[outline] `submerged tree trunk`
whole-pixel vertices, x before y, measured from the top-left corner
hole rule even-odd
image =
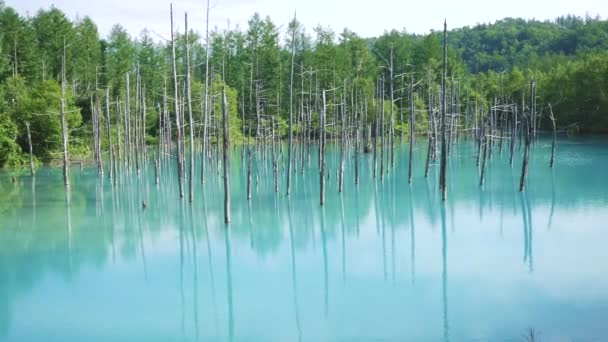
[[[160,163],[159,159],[156,158],[156,155],[154,155],[155,174],[155,185],[157,185],[159,184],[160,174],[159,175],[160,169]]]
[[[111,130],[111,116],[110,111],[109,90],[109,86],[106,90],[106,125],[108,141],[109,167],[109,178],[111,179],[115,176],[114,173],[113,166],[115,162],[114,158]]]
[[[201,182],[204,183],[205,179],[205,164],[207,141],[207,137],[209,109],[209,42],[209,0],[207,0],[206,17],[206,27],[205,50],[205,85],[204,110],[202,114],[203,116],[202,120],[203,126],[202,148],[201,155]]]
[[[485,178],[486,167],[486,163],[488,158],[488,140],[484,132],[481,139],[482,139],[482,144],[481,142],[483,152],[481,157],[482,159],[482,163],[480,177],[480,187],[483,187]]]
[[[30,130],[30,123],[28,122],[24,123],[26,124],[27,134],[29,151],[30,163],[30,168],[31,176],[34,176],[35,174],[34,162],[33,157],[33,150],[31,137]]]
[[[389,168],[394,168],[394,107],[394,100],[393,65],[393,47],[391,44],[390,57],[390,83],[389,81],[390,87],[390,130],[389,134],[390,146],[390,159]]]
[[[288,142],[288,154],[287,177],[287,195],[291,194],[290,193],[291,187],[291,171],[292,161],[293,139],[293,82],[294,76],[295,54],[295,26],[292,33],[291,62],[291,69],[290,86],[289,90],[290,94],[289,113]],[[294,12],[294,23],[296,20],[296,16]]]
[[[345,133],[346,129],[345,119],[346,103],[346,97],[344,94],[343,101],[341,111],[341,131],[340,154],[340,162],[338,182],[338,191],[341,193],[343,189],[343,182],[345,163],[345,151],[346,137]]]
[[[514,106],[513,110],[513,114],[511,130],[511,134],[510,151],[509,163],[512,168],[513,164],[513,159],[516,141],[517,135],[517,106]]]
[[[252,148],[249,139],[251,131],[251,121],[249,124],[249,134],[247,140],[247,192],[246,197],[247,195],[247,200],[251,200],[252,186]]]
[[[523,160],[522,167],[522,174],[521,172],[519,191],[523,192],[525,188],[525,184],[528,172],[528,168],[530,149],[530,139],[531,131],[530,133],[531,127],[530,120],[528,117],[524,117],[525,133],[525,147]]]
[[[272,135],[271,137],[272,141],[272,162],[273,166],[274,182],[274,189],[275,193],[278,193],[279,189],[278,165],[276,146],[275,134],[274,125],[274,117],[271,117]]]
[[[320,131],[319,135],[320,147],[320,155],[319,153],[320,161],[320,169],[319,173],[320,187],[320,205],[323,206],[325,202],[325,142],[325,131],[326,109],[326,92],[324,89],[322,92],[322,104],[320,112]]]
[[[125,133],[124,131],[125,136],[124,138],[125,142],[124,146],[125,148],[125,154],[126,166],[130,171],[131,165],[131,129],[130,100],[130,77],[128,71],[126,74],[126,93],[125,116]]]
[[[170,7],[171,27],[171,38],[172,60],[172,67],[174,86],[174,102],[176,119],[177,131],[177,159],[179,191],[180,198],[184,198],[184,188],[183,177],[184,179],[183,171],[182,146],[181,142],[182,138],[181,129],[179,101],[178,86],[176,63],[176,53],[174,33],[172,3]]]
[[[357,126],[355,134],[355,152],[354,150],[355,158],[355,167],[354,165],[355,171],[355,180],[354,178],[355,185],[359,185],[359,162],[360,150],[359,152],[360,146],[360,130],[358,126]]]
[[[444,202],[447,198],[446,171],[447,164],[446,131],[446,85],[447,77],[446,79],[447,65],[447,20],[444,24],[443,61],[442,75],[441,112],[441,149],[440,172],[440,188],[442,196]]]
[[[380,96],[381,105],[380,126],[380,177],[382,181],[384,178],[384,152],[385,144],[384,113],[385,109],[384,98],[384,80],[382,77]]]
[[[436,137],[434,137],[434,129],[435,123],[431,95],[432,94],[431,89],[431,82],[429,79],[428,104],[428,119],[429,127],[427,131],[428,138],[428,142],[427,155],[425,169],[425,178],[427,178],[429,173],[431,159],[433,158],[434,143],[433,142]]]
[[[525,148],[523,161],[522,166],[522,173],[521,173],[519,190],[520,192],[524,191],[528,170],[531,140],[533,132],[533,124],[531,121],[534,116],[533,100],[534,94],[534,81],[532,78],[530,81],[530,111],[528,115],[523,115],[525,122],[525,132],[524,130],[525,138]]]
[[[223,129],[223,152],[224,174],[224,221],[226,224],[230,223],[230,213],[231,209],[230,192],[230,159],[229,155],[230,153],[229,146],[230,142],[229,133],[229,129],[228,106],[225,89],[225,85],[223,83],[222,90],[222,107]]]
[[[414,136],[415,132],[415,107],[413,91],[413,75],[410,81],[410,110],[409,135],[410,133],[409,142],[409,154],[408,177],[408,183],[411,184],[413,175],[412,173],[413,155]]]
[[[553,133],[553,137],[551,153],[550,164],[550,168],[552,168],[554,164],[555,157],[556,141],[557,136],[555,118],[553,113],[551,104],[549,104],[550,113],[550,117],[552,124]]]
[[[68,149],[68,131],[66,119],[65,100],[65,85],[66,79],[65,75],[66,61],[66,44],[64,36],[63,47],[62,65],[61,76],[61,102],[60,106],[61,124],[62,134],[63,156],[63,171],[64,185],[69,189],[70,184],[69,180]]]
[[[194,131],[194,122],[192,112],[191,86],[190,65],[190,46],[188,34],[188,18],[186,12],[185,17],[185,33],[184,37],[185,41],[186,63],[186,92],[187,108],[189,116],[190,149],[189,154],[190,160],[189,171],[190,169],[189,184],[189,200],[192,204],[194,200],[194,189],[195,163],[195,154]]]

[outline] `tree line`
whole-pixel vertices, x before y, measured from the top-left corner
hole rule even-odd
[[[369,147],[371,138],[385,133],[400,139],[415,134],[425,134],[442,84],[443,32],[433,31],[423,36],[393,29],[376,38],[363,38],[347,28],[339,33],[320,25],[309,31],[295,18],[283,30],[269,18],[253,14],[246,28],[212,29],[207,40],[204,32],[175,32],[173,37],[158,38],[145,28],[136,38],[116,24],[106,38],[101,37],[94,22],[88,17],[71,20],[58,8],[40,9],[33,17],[24,17],[0,1],[0,166],[19,166],[29,163],[30,142],[34,162],[53,162],[62,159],[62,123],[60,113],[64,113],[71,160],[84,160],[108,150],[111,142],[124,145],[133,142],[119,130],[132,128],[124,125],[127,115],[135,115],[135,145],[170,145],[180,130],[171,119],[189,103],[191,107],[181,126],[193,125],[195,140],[207,135],[217,146],[223,130],[220,126],[224,96],[227,104],[231,141],[262,141],[265,136],[287,137],[291,133],[297,140],[318,139],[321,119],[330,139],[342,129],[357,126],[365,148]],[[551,103],[558,127],[591,132],[608,132],[608,52],[608,23],[598,18],[581,18],[568,16],[549,21],[511,19],[448,31],[446,82],[451,113],[463,113],[475,104],[480,108],[499,103],[519,102],[530,94],[526,89],[532,77],[536,82],[538,104]],[[550,128],[549,112],[540,108],[539,127]],[[329,90],[322,101],[322,90]],[[173,107],[174,96],[180,98]]]

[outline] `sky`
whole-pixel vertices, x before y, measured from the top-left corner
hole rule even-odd
[[[271,18],[276,25],[285,29],[295,12],[298,20],[304,24],[308,33],[312,35],[312,29],[320,24],[339,33],[346,27],[363,37],[379,36],[386,30],[397,29],[420,34],[442,29],[443,19],[447,18],[448,28],[454,28],[492,22],[507,17],[518,17],[541,20],[552,19],[567,14],[598,16],[605,19],[608,14],[608,0],[554,0],[550,1],[528,0],[489,1],[475,0],[448,1],[444,0],[375,0],[371,1],[353,0],[210,0],[210,28],[218,27],[219,29],[239,27],[245,30],[249,18],[256,12]],[[41,8],[48,8],[52,5],[62,10],[72,20],[78,17],[89,16],[97,24],[102,37],[106,37],[114,24],[119,23],[128,30],[131,35],[136,36],[146,27],[158,37],[170,37],[169,0],[5,0],[6,5],[13,7],[21,14],[33,16]],[[204,32],[206,0],[173,0],[176,29],[183,29],[183,13],[188,11],[190,28]]]

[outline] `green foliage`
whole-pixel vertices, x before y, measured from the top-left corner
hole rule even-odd
[[[44,62],[44,71],[41,69],[38,75],[46,74],[42,79],[53,78],[60,81],[62,61],[62,53],[65,48],[66,56],[66,61],[71,61],[75,53],[74,49],[80,42],[75,42],[75,31],[72,23],[70,22],[62,11],[52,6],[49,10],[39,10],[37,14],[32,20],[31,24],[34,30],[36,38],[36,42],[37,58],[41,59],[37,66],[40,64],[40,70]],[[67,74],[74,75],[74,63],[66,64]]]
[[[62,150],[60,118],[61,88],[54,80],[49,80],[35,83],[28,87],[22,77],[8,78],[2,87],[3,101],[8,104],[3,115],[10,123],[6,127],[15,127],[16,131],[9,130],[8,132],[15,133],[10,135],[17,146],[20,146],[20,150],[26,150],[28,145],[25,125],[30,122],[33,149],[36,156],[47,161]],[[74,106],[73,99],[68,95],[66,99],[66,120],[69,128],[77,128],[81,126],[82,120],[79,109]],[[70,144],[75,148],[84,144],[74,138]],[[6,159],[1,158],[0,163]]]
[[[132,70],[135,63],[136,53],[135,47],[130,37],[124,28],[119,25],[115,25],[111,30],[110,35],[106,49],[106,72],[108,80],[108,84],[114,96],[124,95],[126,91],[126,74]]]
[[[601,133],[608,133],[608,53],[601,54],[591,54],[573,62],[557,66],[542,80],[541,86],[543,90],[543,102],[552,104],[553,110],[556,114],[558,125],[563,126],[576,122],[585,131]],[[544,124],[549,125],[549,121]]]
[[[339,125],[335,125],[340,101],[345,101],[348,115],[361,115],[365,125],[376,125],[381,97],[384,101],[387,126],[393,108],[396,135],[408,135],[410,104],[406,94],[410,76],[415,82],[416,131],[425,134],[427,127],[429,97],[437,108],[443,60],[443,32],[435,31],[422,35],[393,30],[375,38],[363,38],[345,27],[339,34],[323,26],[314,27],[311,36],[296,18],[283,28],[256,13],[249,19],[247,28],[211,30],[209,40],[209,64],[205,59],[205,36],[199,32],[188,31],[190,52],[194,125],[199,135],[202,127],[205,77],[209,75],[212,119],[209,129],[218,137],[214,120],[221,117],[221,90],[225,85],[230,115],[230,128],[233,141],[242,141],[249,134],[248,127],[256,127],[258,114],[267,120],[271,115],[278,126],[277,135],[286,137],[290,106],[290,88],[293,92],[294,133],[300,133],[304,126],[300,121],[303,113],[312,117],[313,133],[318,127],[321,91],[326,90],[330,134],[339,134]],[[112,135],[117,133],[119,103],[124,113],[127,92],[126,77],[130,76],[131,116],[142,101],[136,86],[139,79],[147,107],[146,140],[153,145],[159,139],[159,113],[167,112],[175,120],[170,45],[168,41],[157,41],[147,29],[134,39],[121,25],[115,25],[107,37],[101,40],[95,23],[88,17],[72,21],[59,9],[52,7],[38,11],[34,17],[22,16],[0,0],[0,114],[2,120],[0,165],[19,164],[27,145],[25,122],[31,123],[34,156],[44,161],[52,160],[61,150],[61,130],[59,118],[61,71],[64,50],[66,61],[66,107],[70,137],[70,155],[87,157],[92,146],[91,95],[99,96],[102,107],[102,128],[105,132],[105,88],[110,88]],[[608,132],[608,20],[567,16],[544,22],[509,18],[497,22],[448,30],[447,85],[458,84],[462,112],[465,106],[486,108],[494,101],[520,103],[531,78],[536,79],[539,110],[544,118],[550,102],[560,128],[575,123],[585,131]],[[186,67],[184,31],[175,34],[179,98],[183,102]],[[108,146],[106,133],[101,135],[104,149]],[[293,62],[293,88],[290,82]]]
[[[19,145],[16,142],[18,132],[16,124],[10,120],[7,114],[0,114],[0,167],[20,165],[23,161],[21,149]]]
[[[225,89],[228,108],[229,119],[230,139],[234,141],[238,141],[242,140],[241,125],[241,120],[238,114],[238,94],[237,90],[226,85]],[[211,107],[211,114],[217,116],[218,120],[219,129],[222,130],[222,107],[221,96],[222,88],[224,85],[219,75],[215,75],[211,85],[211,88],[213,96]]]

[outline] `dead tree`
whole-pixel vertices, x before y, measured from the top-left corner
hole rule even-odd
[[[223,167],[224,175],[224,221],[226,224],[230,223],[230,209],[231,205],[230,196],[230,153],[229,146],[230,142],[229,133],[229,128],[228,105],[226,96],[225,85],[223,81],[222,86],[222,107],[223,129],[223,159],[224,169]]]
[[[343,102],[341,108],[341,130],[340,153],[340,162],[338,182],[338,191],[341,193],[343,189],[343,183],[345,163],[345,151],[346,137],[345,133],[346,129],[345,121],[346,101],[346,96],[344,93],[343,98]],[[346,82],[344,82],[344,91],[346,88]]]
[[[65,96],[65,85],[66,79],[65,75],[66,63],[66,42],[64,36],[63,43],[62,68],[61,71],[61,102],[60,106],[61,124],[62,133],[63,155],[63,172],[64,184],[69,191],[70,184],[69,180],[68,149],[68,129],[66,119]]]
[[[271,116],[271,130],[272,134],[271,138],[272,140],[272,162],[273,166],[274,182],[274,189],[275,193],[278,193],[279,189],[278,165],[276,146],[275,133],[274,126],[275,126],[274,122],[274,118],[275,117]]]
[[[203,135],[202,140],[201,163],[201,182],[204,183],[205,179],[205,166],[207,139],[207,131],[209,111],[209,44],[209,0],[207,0],[206,15],[206,25],[205,48],[205,92],[203,117],[201,121],[203,122]]]
[[[429,78],[428,101],[428,121],[429,127],[427,131],[428,139],[427,155],[426,159],[425,170],[425,178],[427,178],[429,173],[430,163],[433,156],[434,146],[433,142],[435,138],[434,135],[434,131],[435,123],[432,104],[431,92],[432,83]]]
[[[322,104],[320,112],[319,134],[320,152],[319,156],[320,168],[319,174],[320,186],[320,205],[323,206],[325,202],[325,153],[325,132],[326,108],[326,92],[324,89],[322,92]]]
[[[485,131],[484,125],[482,125],[481,130],[482,128],[481,139],[482,150],[481,153],[480,151],[482,160],[481,167],[480,180],[480,184],[479,182],[480,187],[483,187],[485,178],[486,166],[487,161],[488,157],[488,144],[489,146],[488,138]]]
[[[550,114],[550,118],[552,123],[553,137],[551,153],[550,164],[550,168],[552,168],[554,164],[555,157],[556,141],[557,137],[556,128],[555,118],[553,113],[551,104],[549,104]]]
[[[252,196],[252,168],[253,154],[253,150],[249,140],[251,135],[251,122],[249,122],[249,132],[247,138],[247,195],[247,200],[250,200]]]
[[[517,106],[514,106],[513,111],[512,119],[511,132],[510,153],[509,161],[511,168],[513,164],[513,159],[516,141],[517,135],[517,119],[518,121],[517,114]]]
[[[532,105],[533,104],[534,88],[534,81],[535,80],[531,79],[530,84],[530,111],[528,115],[523,114],[524,120],[525,130],[524,134],[525,138],[525,145],[524,156],[522,166],[522,174],[521,172],[519,191],[522,192],[525,188],[525,184],[528,172],[528,168],[530,151],[531,140],[533,125],[530,120],[534,117],[533,113],[534,109]]]
[[[409,154],[408,177],[408,183],[411,184],[412,182],[413,172],[412,168],[413,160],[413,150],[415,130],[415,107],[413,91],[413,75],[410,80],[410,88],[409,92],[410,102],[410,109],[409,132]]]
[[[287,177],[287,195],[291,194],[290,193],[291,185],[291,171],[292,161],[293,139],[293,87],[294,73],[295,51],[295,35],[296,31],[294,26],[292,34],[291,61],[291,67],[290,86],[289,90],[290,94],[289,113],[288,142],[288,154]],[[294,24],[296,20],[295,12],[294,15]]]
[[[443,202],[447,199],[446,168],[447,166],[446,125],[446,89],[447,75],[446,77],[447,69],[447,21],[444,21],[443,59],[441,100],[441,149],[440,172],[440,188]]]
[[[195,159],[194,152],[195,154],[194,131],[194,122],[192,112],[191,84],[190,67],[190,52],[188,32],[188,20],[187,13],[185,13],[185,37],[184,35],[185,42],[186,64],[186,92],[187,108],[189,115],[189,123],[190,145],[190,150],[189,154],[190,160],[189,170],[190,168],[189,187],[189,201],[192,203],[194,200],[194,185],[195,165],[194,163]]]
[[[109,86],[106,90],[106,126],[108,142],[109,162],[109,177],[111,180],[114,176],[113,164],[116,162],[113,159],[113,154],[114,154],[112,141],[111,128],[111,116],[110,111],[109,90]]]
[[[380,177],[382,181],[384,178],[384,159],[385,137],[384,132],[385,134],[384,117],[385,108],[384,97],[384,78],[382,77],[381,85],[380,98],[381,104],[380,127]]]
[[[126,93],[125,116],[125,123],[124,121],[125,127],[125,146],[126,166],[130,171],[131,165],[131,129],[130,100],[130,80],[129,73],[126,73]]]
[[[30,123],[28,122],[26,122],[27,135],[28,141],[29,150],[30,162],[30,166],[31,176],[34,176],[35,174],[34,162],[33,157],[33,150],[31,137],[30,130]]]
[[[393,47],[391,43],[390,58],[390,68],[389,72],[390,80],[389,85],[390,83],[390,126],[389,130],[390,150],[390,159],[389,168],[394,168],[394,92],[393,59]]]
[[[176,63],[176,56],[175,39],[174,32],[172,4],[170,6],[171,36],[172,62],[172,67],[174,86],[174,102],[176,119],[177,131],[177,153],[178,151],[177,159],[179,191],[180,198],[184,198],[184,188],[183,177],[184,179],[183,171],[182,146],[181,142],[182,138],[181,129],[179,101],[178,86]]]

